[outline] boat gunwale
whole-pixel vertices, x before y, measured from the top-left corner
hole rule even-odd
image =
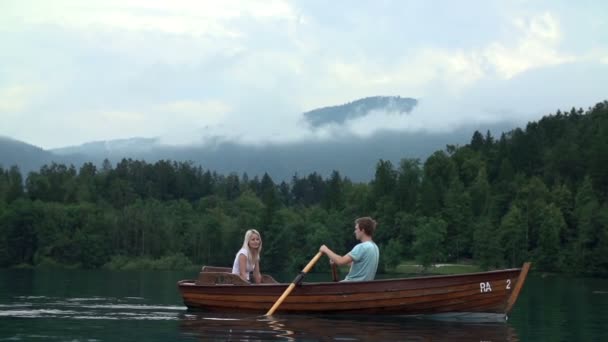
[[[348,285],[357,286],[357,287],[371,284],[380,284],[406,282],[412,281],[411,282],[442,279],[451,279],[482,276],[487,275],[495,275],[499,274],[517,272],[518,282],[523,268],[515,268],[486,271],[465,273],[444,275],[435,275],[421,276],[402,278],[396,278],[378,279],[366,281],[346,281],[334,282],[330,281],[320,282],[303,282],[298,286],[310,286],[319,285],[326,286],[345,285],[349,287]],[[268,287],[277,286],[282,287],[289,286],[290,283],[267,283],[240,285],[241,284],[197,284],[197,279],[178,280],[178,286],[191,287],[214,287],[212,288],[223,287],[232,288],[237,287],[241,288],[262,287]],[[218,273],[225,273],[223,272],[215,272]]]

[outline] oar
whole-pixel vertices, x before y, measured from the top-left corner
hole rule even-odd
[[[300,282],[306,274],[314,265],[322,255],[322,252],[318,252],[308,264],[304,268],[301,272],[292,282],[289,286],[274,304],[271,308],[264,316],[271,316],[282,303],[291,292],[296,285]]]

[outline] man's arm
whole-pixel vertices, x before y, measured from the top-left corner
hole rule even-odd
[[[321,252],[327,255],[329,259],[338,265],[345,265],[351,263],[353,261],[352,257],[348,254],[341,256],[337,254],[330,249],[325,245],[322,245],[319,250]]]

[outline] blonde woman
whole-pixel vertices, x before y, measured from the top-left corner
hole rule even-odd
[[[262,242],[260,233],[254,229],[250,229],[246,232],[242,248],[237,253],[233,265],[232,273],[240,276],[244,280],[249,282],[258,284],[261,283],[262,278],[259,263],[260,255],[262,248]],[[253,279],[249,278],[252,273]]]

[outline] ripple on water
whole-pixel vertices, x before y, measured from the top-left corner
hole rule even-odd
[[[164,305],[156,305],[141,304],[143,297],[126,297],[122,298],[106,297],[82,297],[64,298],[41,296],[18,296],[13,298],[15,302],[8,304],[0,304],[0,317],[31,318],[47,318],[91,320],[178,320],[178,315],[186,310],[186,306]]]

